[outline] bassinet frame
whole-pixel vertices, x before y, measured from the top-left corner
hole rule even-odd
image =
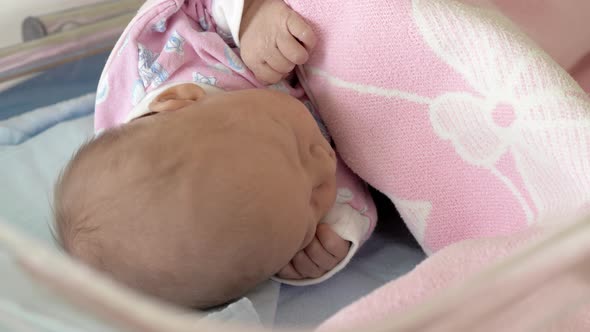
[[[590,299],[590,268],[585,266],[590,258],[590,218],[565,226],[532,245],[471,278],[465,283],[446,290],[440,295],[400,316],[396,315],[381,322],[368,324],[361,329],[369,332],[402,331],[435,331],[439,332],[478,331],[496,331],[504,323],[508,313],[523,312],[521,321],[515,322],[512,330],[524,331],[533,330],[552,319],[564,316],[570,309]],[[200,316],[193,312],[189,315],[183,310],[146,298],[108,280],[73,261],[56,254],[12,230],[0,221],[0,247],[14,256],[22,268],[42,284],[58,292],[66,299],[118,325],[125,330],[138,331],[223,331],[228,332],[267,331],[261,328],[222,325],[206,320],[200,320]],[[111,49],[134,13],[123,12],[119,15],[0,50],[0,83],[5,82]],[[519,303],[522,298],[532,294],[538,294],[540,299],[546,299],[543,305],[523,308]],[[574,289],[566,282],[570,278],[580,280],[579,287]],[[120,1],[129,7],[129,1]]]

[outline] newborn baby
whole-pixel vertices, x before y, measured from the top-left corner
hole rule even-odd
[[[273,275],[283,282],[302,285],[324,280],[342,268],[372,231],[375,221],[374,206],[364,187],[337,158],[323,127],[317,123],[307,107],[312,107],[303,90],[282,81],[273,87],[283,92],[262,89],[265,83],[275,82],[305,60],[313,44],[313,33],[301,18],[279,0],[225,1],[212,2],[160,0],[147,2],[127,29],[108,61],[98,90],[95,128],[100,134],[80,149],[68,164],[56,186],[54,208],[57,235],[64,249],[73,256],[130,286],[173,303],[201,308],[218,305],[238,297]],[[250,71],[229,45],[241,43],[241,51]]]

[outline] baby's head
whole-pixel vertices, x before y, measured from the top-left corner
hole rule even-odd
[[[311,115],[299,101],[281,93],[253,89],[208,95],[199,86],[188,84],[170,88],[159,95],[149,106],[152,115],[139,118],[118,128],[106,131],[81,148],[68,164],[56,186],[54,204],[57,235],[64,249],[73,256],[130,286],[173,303],[201,308],[215,306],[236,298],[276,273],[313,239],[316,226],[335,201],[335,155],[328,142],[324,139]]]

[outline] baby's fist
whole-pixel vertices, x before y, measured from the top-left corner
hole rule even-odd
[[[255,75],[258,80],[271,84],[277,83],[298,65],[304,64],[309,59],[309,54],[316,44],[316,37],[310,26],[297,13],[292,10],[281,0],[246,0],[240,31],[240,50],[242,59],[246,65]]]
[[[335,267],[347,256],[351,243],[343,239],[333,231],[329,225],[325,224],[320,224],[317,229],[315,237],[307,247],[297,253],[288,265],[281,269],[277,275],[279,278],[297,280],[301,279],[318,278]]]

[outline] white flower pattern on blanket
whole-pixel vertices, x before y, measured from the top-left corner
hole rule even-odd
[[[392,200],[418,241],[427,252],[434,252],[454,242],[469,239],[511,234],[539,222],[559,216],[563,219],[580,215],[590,204],[590,104],[587,97],[569,75],[532,43],[499,13],[450,0],[394,0],[359,4],[332,0],[311,4],[302,0],[291,0],[290,5],[316,24],[323,43],[312,56],[307,68],[310,89],[319,91],[315,97],[341,155],[353,170]],[[347,18],[363,17],[364,21],[381,23],[364,26],[363,33],[353,34],[354,26],[344,18],[335,19],[325,13],[340,7]],[[343,34],[351,35],[346,41],[338,37]],[[352,47],[361,43],[363,48]]]
[[[546,63],[550,61],[543,53],[534,48],[517,47],[502,30],[483,29],[481,23],[491,18],[485,15],[466,17],[461,9],[438,1],[414,0],[414,19],[428,44],[437,55],[461,74],[480,95],[458,92],[449,92],[437,97],[430,105],[431,122],[436,133],[442,138],[452,142],[458,154],[467,162],[487,169],[503,181],[511,190],[522,206],[529,224],[536,221],[534,210],[538,211],[537,215],[546,216],[548,212],[561,216],[573,212],[566,210],[569,205],[579,206],[590,200],[590,169],[578,160],[588,160],[590,155],[590,124],[588,116],[590,105],[584,97],[584,92],[574,84],[562,84],[568,80],[564,72],[553,70]],[[509,177],[502,174],[496,165],[501,156],[508,152],[513,153],[517,166],[535,206],[530,206]],[[465,52],[482,44],[495,45],[486,52]],[[563,201],[568,203],[563,206],[554,206]],[[563,85],[571,90],[563,90]]]

